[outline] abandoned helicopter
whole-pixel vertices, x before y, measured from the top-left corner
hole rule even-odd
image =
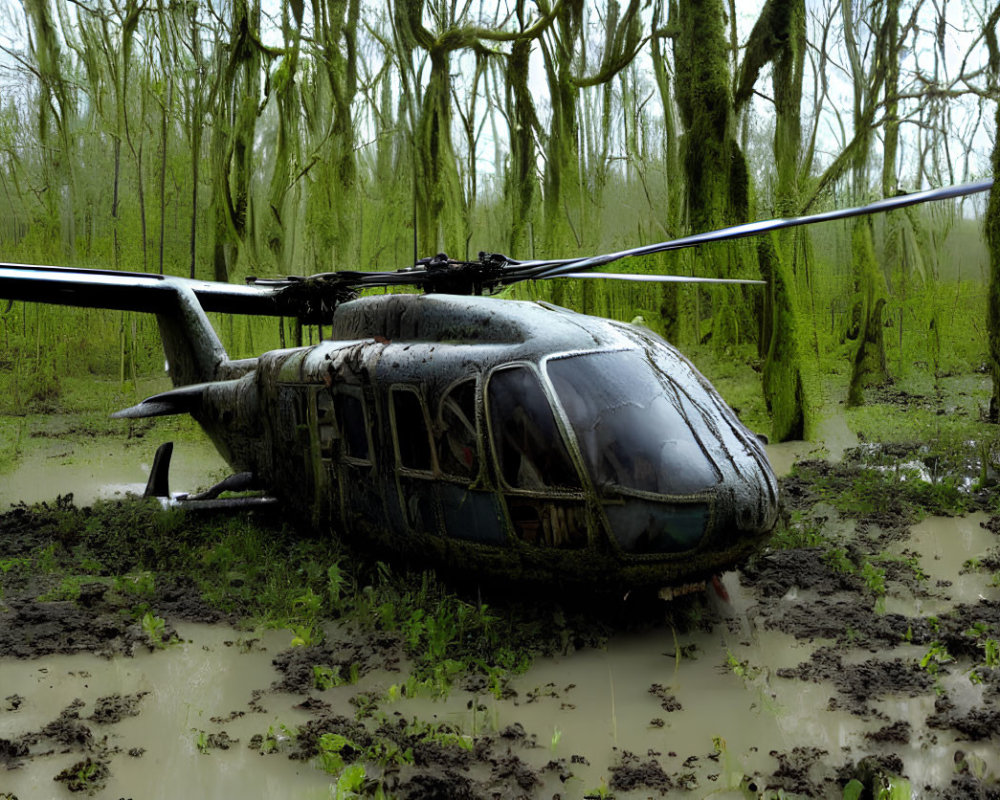
[[[744,427],[707,380],[671,345],[644,328],[575,313],[549,304],[485,298],[477,294],[522,280],[562,276],[674,281],[712,281],[659,275],[608,275],[590,270],[617,259],[747,236],[811,222],[860,215],[989,189],[990,181],[892,198],[868,206],[817,215],[753,223],[587,259],[519,261],[485,253],[475,262],[455,262],[441,255],[396,272],[342,272],[237,285],[117,271],[0,264],[0,298],[156,313],[174,388],[113,415],[126,419],[190,413],[238,475],[180,505],[211,504],[222,489],[264,489],[269,497],[235,498],[229,506],[275,500],[314,526],[327,526],[368,547],[493,577],[594,587],[693,586],[743,560],[773,528],[777,516],[778,486],[759,439]],[[229,359],[205,311],[297,317],[304,323],[329,327],[329,340],[240,360]],[[419,286],[425,293],[355,297],[358,289],[403,285]],[[168,457],[155,463],[150,483],[164,493]]]

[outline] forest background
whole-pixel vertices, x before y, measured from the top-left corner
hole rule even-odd
[[[762,218],[808,213],[1000,174],[1000,88],[999,5],[991,0],[767,0],[761,4],[716,0],[557,0],[293,0],[287,3],[233,0],[4,0],[0,19],[0,259],[11,261],[135,270],[226,281],[347,269],[394,269],[440,251],[465,259],[487,250],[522,258],[594,254]],[[692,250],[627,260],[621,270],[766,279],[766,289],[562,280],[517,286],[514,296],[544,298],[589,313],[629,320],[638,317],[690,354],[709,375],[735,367],[755,376],[750,395],[726,398],[779,440],[814,435],[821,409],[831,396],[862,405],[867,388],[895,379],[933,385],[952,373],[993,372],[994,415],[1000,382],[1000,189],[989,194]],[[163,370],[157,327],[147,315],[15,304],[0,306],[0,412],[19,414],[56,407],[69,380],[101,378],[136,387],[139,377]],[[230,354],[241,357],[296,341],[291,322],[229,318],[216,321]]]

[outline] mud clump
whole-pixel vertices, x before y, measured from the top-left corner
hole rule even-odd
[[[911,738],[911,726],[907,721],[900,720],[885,726],[876,731],[866,733],[865,737],[868,741],[880,743],[905,745],[909,743]]]
[[[794,678],[815,682],[830,681],[845,698],[844,708],[852,713],[861,716],[869,716],[875,713],[868,704],[869,700],[876,699],[892,694],[904,694],[912,698],[927,692],[934,686],[934,678],[916,664],[899,658],[888,660],[869,659],[859,664],[845,664],[841,656],[829,648],[821,648],[813,652],[808,662],[802,662],[795,668],[778,669],[776,675],[783,678]]]
[[[22,739],[0,739],[0,765],[9,770],[20,766],[22,759],[28,757],[29,753],[29,747],[26,741]]]
[[[682,705],[673,694],[660,684],[656,683],[649,688],[649,692],[660,701],[661,707],[664,711],[671,712],[682,710]]]
[[[107,760],[87,758],[82,761],[78,762],[63,770],[55,776],[54,780],[63,783],[70,792],[86,792],[91,795],[104,788],[111,773]]]
[[[814,779],[811,774],[815,765],[822,766],[828,753],[823,749],[812,747],[795,747],[791,752],[785,753],[777,751],[771,751],[770,755],[778,761],[778,767],[772,774],[767,783],[767,790],[778,790],[808,797],[826,797],[829,793],[824,785],[830,778]]]
[[[100,698],[96,701],[94,711],[88,719],[99,724],[116,724],[126,717],[136,716],[140,713],[138,707],[141,700],[149,692],[139,692],[131,695],[123,695],[117,694]]]
[[[510,725],[497,735],[464,736],[460,730],[446,723],[430,724],[399,717],[376,725],[348,718],[314,706],[317,715],[278,742],[270,730],[267,737],[256,734],[249,744],[264,753],[286,751],[289,758],[305,761],[319,758],[321,762],[332,754],[338,765],[370,761],[372,753],[398,754],[402,761],[389,757],[380,780],[388,795],[404,798],[507,798],[534,797],[542,782],[540,772],[523,760],[514,749],[535,748],[534,738],[525,736],[522,725]],[[564,780],[573,774],[562,764]],[[400,774],[400,763],[406,763],[405,776]]]
[[[762,598],[781,598],[793,587],[812,590],[821,596],[830,595],[839,591],[852,591],[860,588],[860,581],[854,576],[835,572],[822,560],[823,550],[817,547],[770,551],[752,560],[741,573],[741,581],[744,585],[753,587]]]
[[[43,727],[40,732],[42,736],[68,748],[83,749],[89,748],[93,741],[93,735],[91,729],[80,720],[79,709],[85,705],[82,700],[76,699],[68,707],[63,710],[57,718]]]
[[[103,655],[131,654],[136,646],[145,642],[145,635],[115,608],[101,607],[82,608],[70,601],[41,602],[7,595],[5,599],[6,613],[0,613],[0,655],[23,659],[58,654],[91,652]]]
[[[397,790],[402,800],[487,800],[489,795],[477,791],[472,780],[451,770],[446,770],[440,775],[420,774],[398,785]]]
[[[366,635],[360,634],[348,641],[290,648],[278,654],[271,662],[282,676],[270,686],[273,691],[303,694],[343,683],[352,682],[375,669],[398,670],[398,664],[402,655],[402,643],[398,636],[377,632]]]
[[[665,795],[674,788],[674,783],[655,758],[644,762],[635,754],[626,751],[622,753],[621,764],[611,768],[611,779],[609,783],[611,789],[618,791],[630,791],[642,789],[651,789],[659,791],[661,795]]]
[[[995,735],[1000,735],[1000,709],[975,707],[968,709],[960,709],[945,695],[938,698],[935,703],[935,713],[929,716],[926,721],[928,727],[936,729],[952,729],[957,731],[968,740],[977,741],[987,739]]]
[[[232,738],[225,730],[220,732],[208,734],[205,740],[205,750],[209,749],[228,750],[235,745],[239,743],[239,739]]]

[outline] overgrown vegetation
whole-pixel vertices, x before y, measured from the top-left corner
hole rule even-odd
[[[242,626],[287,628],[291,644],[309,652],[320,645],[333,619],[360,635],[390,635],[408,661],[409,673],[395,689],[396,693],[444,695],[455,680],[480,674],[484,690],[501,695],[510,676],[526,669],[534,653],[562,651],[573,642],[599,644],[609,627],[609,615],[593,617],[593,609],[568,610],[546,603],[500,598],[496,607],[458,595],[430,571],[414,573],[344,551],[332,537],[301,533],[277,518],[238,514],[204,518],[161,508],[156,501],[105,501],[81,510],[63,499],[53,505],[14,508],[0,518],[10,540],[0,567],[0,587],[27,587],[38,600],[82,602],[96,593],[135,619],[151,647],[167,646],[172,635],[163,618],[168,613],[199,617],[198,607],[213,609]],[[336,666],[311,664],[310,680],[318,689],[357,681],[358,665]],[[183,608],[163,604],[182,589],[189,595]]]

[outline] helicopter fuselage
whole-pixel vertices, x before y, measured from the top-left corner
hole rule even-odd
[[[273,351],[243,362],[227,362],[219,383],[206,385],[194,414],[234,469],[250,472],[294,513],[316,526],[330,526],[374,550],[497,578],[626,587],[672,585],[698,581],[741,562],[773,527],[777,513],[777,483],[758,439],[744,427],[705,378],[674,348],[647,329],[578,314],[548,304],[432,294],[371,296],[337,306],[329,339],[309,347]]]

